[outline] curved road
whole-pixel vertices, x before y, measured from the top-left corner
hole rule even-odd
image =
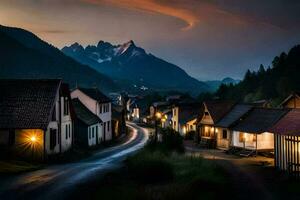
[[[121,166],[124,159],[129,155],[135,152],[144,146],[148,138],[148,130],[140,127],[132,123],[126,125],[133,129],[132,137],[126,142],[117,146],[111,147],[93,155],[87,159],[74,163],[55,165],[36,171],[30,172],[3,180],[0,180],[0,200],[13,199],[49,199],[54,200],[63,199],[67,199],[70,194],[75,190],[77,185],[80,184],[91,181],[103,175],[109,171],[117,168]]]

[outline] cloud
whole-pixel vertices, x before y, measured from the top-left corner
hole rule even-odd
[[[81,0],[84,2],[97,5],[101,5],[104,3],[110,4],[128,9],[134,9],[136,10],[148,12],[160,14],[173,17],[181,20],[185,22],[186,26],[181,29],[184,30],[188,30],[194,27],[199,20],[199,17],[189,10],[187,9],[175,7],[174,6],[160,3],[154,0]]]

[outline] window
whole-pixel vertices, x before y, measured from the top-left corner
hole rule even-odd
[[[239,142],[245,142],[245,134],[240,132],[239,135]]]
[[[91,139],[90,126],[88,129],[88,138]]]
[[[68,98],[65,97],[64,100],[64,115],[68,115],[69,113],[69,103]]]
[[[94,127],[92,127],[92,138],[94,138]]]
[[[106,122],[104,122],[103,125],[104,135],[106,132]]]
[[[222,138],[225,139],[227,139],[227,130],[223,130],[222,134]]]
[[[57,130],[55,129],[50,129],[50,149],[53,150],[56,145],[57,137]]]
[[[110,121],[108,121],[107,124],[107,130],[109,133],[110,129]]]
[[[99,107],[101,107],[99,109],[101,110],[98,112],[102,113],[102,106],[101,103]]]
[[[56,107],[54,107],[52,114],[52,121],[56,121]]]
[[[65,139],[68,139],[68,125],[66,123],[65,128]]]
[[[174,121],[174,130],[176,127],[176,121]]]
[[[71,138],[71,124],[69,124],[69,138]]]
[[[96,137],[98,137],[98,126],[96,126]]]
[[[206,117],[207,115],[208,117],[209,113],[207,111],[204,113]]]
[[[190,125],[190,130],[193,130],[193,125]]]

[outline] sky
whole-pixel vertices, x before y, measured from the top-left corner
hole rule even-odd
[[[229,77],[240,79],[244,76],[247,69],[256,70],[260,64],[269,65],[274,57],[283,51],[287,51],[296,44],[300,44],[300,0],[295,0],[0,0],[0,24],[4,25],[24,28],[36,34],[44,40],[60,48],[77,42],[85,46],[89,44],[97,44],[99,40],[107,41],[115,44],[124,43],[132,39],[137,46],[143,47],[146,51],[177,65],[184,69],[190,75],[201,80],[214,80]]]

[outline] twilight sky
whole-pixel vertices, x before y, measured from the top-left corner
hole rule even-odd
[[[131,39],[138,45],[155,55],[173,63],[183,68],[192,76],[202,80],[213,79],[219,79],[229,76],[235,78],[242,78],[247,68],[257,69],[260,64],[269,65],[275,55],[288,50],[293,46],[300,43],[300,0],[295,0],[0,0],[0,24],[28,29],[50,43],[60,48],[71,43],[78,42],[84,45],[95,44],[100,40],[108,41],[114,44],[123,43]]]

